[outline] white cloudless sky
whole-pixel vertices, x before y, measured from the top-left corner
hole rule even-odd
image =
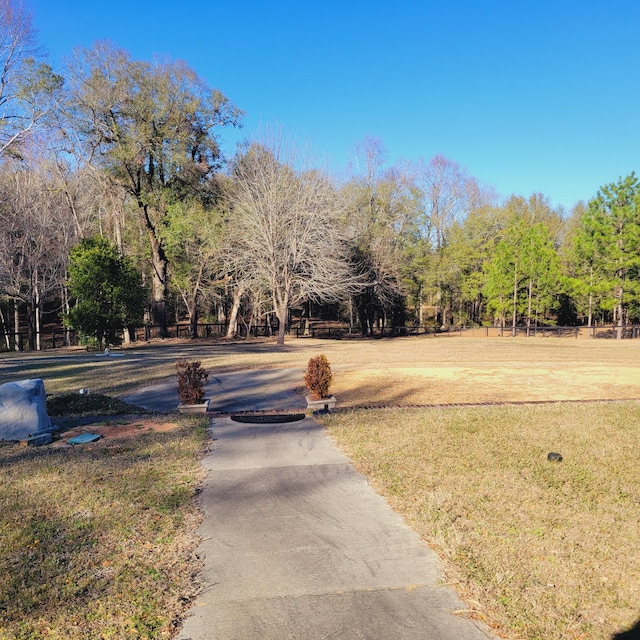
[[[232,154],[236,141],[256,134],[262,127],[281,126],[286,135],[303,141],[338,167],[346,166],[354,145],[366,136],[378,137],[389,151],[390,162],[443,155],[467,168],[469,173],[504,196],[541,193],[569,211],[578,201],[591,199],[600,187],[640,169],[640,3],[636,0],[389,0],[261,1],[253,0],[114,0],[103,2],[84,0],[24,0],[31,9],[41,42],[55,67],[75,47],[107,39],[128,50],[135,59],[151,59],[154,55],[184,60],[211,86],[219,89],[246,114],[241,131],[219,131],[227,155]]]

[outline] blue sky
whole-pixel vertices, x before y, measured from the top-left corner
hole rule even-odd
[[[227,151],[231,154],[237,140],[257,134],[261,128],[277,126],[331,160],[336,168],[346,166],[354,145],[368,135],[382,139],[392,161],[427,159],[439,153],[463,165],[476,179],[494,186],[501,195],[542,193],[568,210],[577,202],[593,197],[600,186],[640,169],[640,36],[640,3],[635,0],[504,0],[305,1],[119,0],[96,3],[85,0],[28,0],[41,41],[54,65],[76,45],[87,46],[105,38],[128,50],[136,58],[149,59],[155,54],[184,60],[212,86],[218,88],[246,113],[243,130],[220,132]]]

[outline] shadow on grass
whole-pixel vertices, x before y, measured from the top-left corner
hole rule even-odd
[[[52,395],[47,397],[47,413],[52,417],[87,417],[112,416],[149,413],[145,409],[126,403],[119,399],[99,394],[88,394],[82,395],[74,393]]]
[[[631,629],[624,631],[620,632],[612,636],[612,640],[640,640],[640,618]]]
[[[108,389],[113,394],[123,393],[142,384],[149,385],[175,376],[174,362],[181,359],[198,359],[231,356],[238,354],[256,354],[295,353],[307,345],[287,345],[278,347],[274,341],[246,342],[221,340],[216,342],[200,341],[175,344],[158,343],[136,344],[112,353],[121,357],[105,357],[99,352],[70,351],[9,354],[0,354],[2,365],[2,383],[31,378],[41,378],[47,382],[53,380],[64,381],[63,390],[68,391],[85,387],[97,391]],[[237,365],[227,364],[215,369],[220,373],[237,370]],[[267,364],[260,368],[270,368]]]
[[[376,397],[375,393],[368,392],[366,384],[358,386],[349,393],[355,397],[363,399],[362,401],[341,403],[338,396],[338,407],[346,410],[350,409],[367,408],[397,408],[417,406],[414,402],[410,402],[411,398],[415,398],[419,393],[423,391],[423,388],[415,386],[406,388],[392,395],[386,395],[381,399]]]

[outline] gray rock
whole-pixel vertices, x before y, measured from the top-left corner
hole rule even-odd
[[[551,462],[560,462],[564,459],[563,458],[561,454],[556,452],[549,452],[547,456],[547,459]]]
[[[32,379],[7,383],[0,385],[0,440],[26,440],[34,434],[52,430],[51,422],[46,410],[46,396],[44,382],[40,379]]]

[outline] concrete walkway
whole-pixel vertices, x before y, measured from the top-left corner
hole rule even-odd
[[[486,640],[493,637],[476,623],[452,613],[466,608],[451,589],[443,586],[437,556],[402,520],[355,469],[318,422],[310,417],[298,422],[279,424],[248,424],[233,421],[230,417],[217,415],[210,420],[214,443],[203,461],[207,474],[200,500],[205,517],[199,531],[202,541],[198,553],[203,560],[202,589],[183,624],[177,640],[286,640],[290,639],[383,640]],[[300,369],[273,369],[225,374],[211,380],[207,392],[213,410],[225,413],[257,410],[288,411],[305,408],[303,394],[295,391],[303,377]],[[175,378],[128,395],[125,400],[156,411],[175,411],[178,402]]]
[[[305,410],[306,404],[303,393],[294,391],[303,382],[303,370],[295,368],[251,370],[230,373],[209,377],[209,383],[205,388],[205,396],[210,399],[210,411],[228,413],[246,411],[274,411]],[[125,401],[150,410],[168,412],[175,411],[178,404],[177,383],[175,376],[164,383],[150,385],[124,397]]]
[[[437,557],[366,482],[314,418],[287,424],[255,425],[233,422],[228,416],[211,419],[215,442],[203,462],[208,473],[200,502],[206,516],[199,532],[203,539],[199,552],[204,561],[203,587],[178,636],[179,640],[277,640],[296,639],[385,640],[485,640],[491,636],[474,623],[451,613],[466,607],[450,589],[442,586]]]

